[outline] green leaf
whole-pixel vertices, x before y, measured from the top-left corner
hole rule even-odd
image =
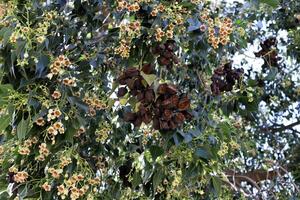
[[[260,0],[260,3],[264,3],[269,5],[275,8],[276,7],[279,5],[279,0]]]
[[[207,149],[203,148],[199,148],[195,151],[195,155],[198,157],[203,158],[207,160],[209,160],[212,156],[211,154]]]
[[[25,139],[26,136],[28,132],[29,128],[29,117],[25,120],[23,117],[22,119],[19,123],[17,127],[17,135],[19,140],[21,140]]]
[[[50,58],[48,56],[42,55],[38,60],[38,61],[36,65],[36,72],[35,72],[37,77],[40,78],[42,77],[45,72],[46,69],[50,62]]]
[[[121,98],[119,101],[121,105],[127,105],[125,104],[129,101],[128,100],[127,98]]]
[[[9,115],[1,116],[0,119],[0,132],[6,129],[8,126],[11,120],[11,115],[7,114]]]
[[[215,190],[217,194],[220,194],[221,190],[221,181],[219,177],[217,177],[213,176],[212,179],[212,183]]]
[[[153,84],[156,79],[157,78],[156,75],[152,74],[148,75],[142,72],[141,71],[141,75],[145,80],[149,86],[152,85],[152,82]]]
[[[163,170],[156,170],[156,173],[154,174],[152,180],[153,178],[152,182],[153,180],[153,187],[154,191],[155,191],[157,187],[162,181],[164,177],[164,175],[162,171]]]
[[[4,38],[3,39],[3,43],[4,47],[9,41],[10,37],[11,36],[13,32],[13,28],[7,27],[5,27],[1,29],[0,32],[0,37]]]
[[[227,122],[223,122],[219,124],[219,128],[220,126],[222,137],[223,135],[227,137],[230,135],[230,134],[232,130],[230,126]]]
[[[161,147],[157,146],[151,146],[150,149],[149,149],[153,160],[155,161],[157,157],[158,157],[164,153],[164,151]]]
[[[278,73],[278,68],[274,67],[271,67],[268,74],[265,79],[270,81],[274,80],[276,76]]]
[[[4,191],[0,191],[0,199],[9,199],[10,196],[9,195],[6,190]]]
[[[132,181],[131,181],[133,188],[137,187],[142,181],[140,174],[138,171],[135,171],[132,177]]]

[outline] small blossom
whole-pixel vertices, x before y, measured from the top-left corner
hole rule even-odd
[[[41,117],[37,119],[35,123],[39,126],[44,126],[45,124],[45,120]]]
[[[30,149],[27,147],[21,147],[18,152],[20,153],[18,154],[25,155],[29,155],[30,153]]]
[[[57,91],[57,90],[53,92],[52,96],[54,99],[58,99],[62,96],[61,95],[60,91]]]
[[[51,185],[48,184],[48,182],[45,182],[42,186],[43,189],[48,192],[51,191]]]
[[[23,183],[27,180],[28,176],[28,173],[23,171],[19,172],[17,172],[14,176],[14,181],[18,183]]]

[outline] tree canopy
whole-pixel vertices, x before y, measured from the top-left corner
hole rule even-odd
[[[296,199],[300,197],[300,147],[299,143],[300,129],[300,2],[285,0],[241,0],[237,1],[197,0],[31,0],[7,0],[0,3],[0,199],[89,199],[162,199]]]

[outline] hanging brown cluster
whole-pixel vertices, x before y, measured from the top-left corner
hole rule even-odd
[[[231,91],[236,82],[239,81],[244,72],[243,69],[240,68],[236,69],[232,69],[231,63],[230,63],[225,64],[225,65],[214,70],[214,73],[211,79],[212,80],[211,89],[212,93],[215,95],[220,95],[221,93],[222,92],[227,91]]]
[[[260,44],[260,45],[262,49],[258,52],[256,52],[254,53],[256,57],[260,57],[264,59],[265,63],[268,66],[278,67],[278,62],[280,59],[278,56],[276,48],[277,44],[277,42],[276,38],[272,37],[271,37]]]
[[[140,72],[137,68],[128,68],[118,79],[119,85],[125,85],[125,87],[119,88],[117,95],[118,97],[122,97],[128,93],[136,98],[138,102],[138,112],[128,112],[124,114],[124,121],[132,123],[137,127],[141,125],[143,121],[146,124],[153,122],[153,128],[157,130],[171,130],[175,129],[180,126],[187,120],[192,118],[192,115],[187,111],[190,107],[190,102],[187,95],[179,95],[178,89],[174,85],[168,84],[160,84],[157,89],[157,91],[154,91],[153,85],[148,85],[145,79],[141,76],[141,71],[147,75],[156,73],[153,66],[149,64],[145,64],[142,68]],[[157,95],[157,98],[154,96]]]
[[[179,62],[179,60],[175,53],[175,52],[177,48],[175,41],[171,40],[169,40],[164,43],[157,46],[153,49],[153,53],[158,56],[157,60],[160,65],[165,66],[169,69],[173,67],[174,64],[178,64]]]
[[[157,92],[159,96],[154,104],[153,128],[159,130],[171,130],[181,126],[186,120],[190,120],[193,116],[187,111],[190,107],[190,102],[188,98],[185,94],[181,95],[178,95],[178,91],[176,86],[168,84],[161,84],[158,88]]]

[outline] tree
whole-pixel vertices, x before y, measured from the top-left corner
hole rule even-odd
[[[0,68],[0,163],[0,195],[1,199],[212,199],[277,199],[296,198],[299,193],[299,149],[295,147],[299,137],[299,45],[299,2],[269,0],[230,4],[193,0],[168,1],[144,0],[122,0],[26,1],[12,0],[0,4],[1,63]],[[260,61],[262,66],[252,65]]]

